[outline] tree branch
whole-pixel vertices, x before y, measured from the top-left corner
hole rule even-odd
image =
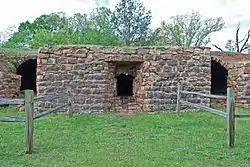
[[[245,40],[247,36],[247,35],[246,33],[243,39],[239,41],[239,44]]]
[[[237,27],[236,34],[236,44],[237,52],[240,52],[239,45],[239,40],[238,36],[240,27],[240,23],[239,22]]]
[[[247,37],[243,45],[240,50],[240,53],[249,47],[250,46],[246,46],[249,40],[250,36],[250,28],[247,33]]]
[[[213,46],[222,52],[224,52],[223,49],[222,49],[216,45],[214,44],[212,44]]]

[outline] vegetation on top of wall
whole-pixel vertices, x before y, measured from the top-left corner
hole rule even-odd
[[[23,48],[8,48],[0,47],[0,54],[4,54],[4,55],[9,57],[14,56],[25,56],[31,53],[34,53],[38,50],[33,49]]]
[[[10,69],[12,68],[9,68],[9,66],[0,62],[0,71],[6,72],[9,73],[13,73],[16,72]]]
[[[16,69],[20,64],[21,61],[24,57],[29,55],[33,53],[36,53],[36,50],[26,49],[22,48],[18,49],[14,48],[0,48],[0,60],[1,58],[0,65],[0,71],[8,72],[12,73],[16,73]]]
[[[11,73],[16,73],[16,68],[12,62],[11,64],[10,58],[9,58],[6,56],[2,54],[0,54],[0,71]]]

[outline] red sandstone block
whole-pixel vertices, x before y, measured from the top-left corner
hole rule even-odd
[[[243,72],[244,71],[243,73],[246,74],[250,74],[250,68],[244,68]]]

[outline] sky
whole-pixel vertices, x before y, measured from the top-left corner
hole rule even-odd
[[[218,32],[211,34],[212,42],[207,46],[212,48],[212,50],[217,50],[210,44],[215,44],[223,48],[225,45],[228,39],[235,39],[235,33],[238,22],[242,23],[239,36],[243,38],[247,31],[250,26],[250,19],[249,0],[141,0],[148,10],[151,10],[153,18],[151,27],[154,28],[160,25],[161,20],[168,20],[172,16],[179,14],[184,14],[193,10],[199,11],[203,18],[222,17],[226,23],[226,28]],[[0,31],[5,29],[10,26],[14,25],[18,26],[19,23],[27,20],[32,21],[37,17],[43,14],[48,14],[52,12],[57,12],[64,11],[67,15],[71,16],[75,13],[88,13],[95,8],[95,4],[94,0],[4,0],[1,2],[0,19]],[[119,0],[109,0],[109,6],[112,10],[115,5]]]

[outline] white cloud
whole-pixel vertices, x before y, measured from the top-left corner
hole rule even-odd
[[[204,18],[213,17],[218,17],[222,16],[226,22],[227,28],[219,32],[212,34],[212,41],[217,44],[223,47],[228,39],[234,39],[236,26],[239,21],[241,22],[241,31],[240,36],[244,36],[246,32],[248,27],[250,28],[250,13],[248,0],[156,0],[142,0],[146,7],[152,11],[153,18],[152,27],[158,26],[162,20],[167,20],[171,16],[178,14],[182,14],[196,10],[200,12]],[[21,22],[27,20],[33,21],[37,17],[38,17],[42,14],[63,11],[70,15],[78,12],[83,13],[87,13],[91,11],[95,6],[94,0],[5,0],[1,2],[0,19],[0,30],[7,27]],[[115,4],[120,0],[109,0],[110,7],[114,8]]]

